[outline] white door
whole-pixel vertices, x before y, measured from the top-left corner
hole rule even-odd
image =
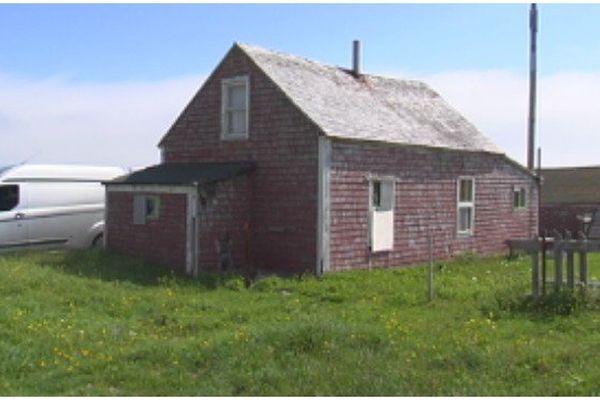
[[[7,250],[19,248],[25,246],[28,240],[27,223],[24,212],[26,208],[26,197],[23,192],[23,185],[15,184],[0,184],[0,250]]]

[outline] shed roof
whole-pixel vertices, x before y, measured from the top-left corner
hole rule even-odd
[[[350,139],[371,140],[403,144],[455,149],[454,150],[502,153],[493,143],[424,83],[410,80],[402,80],[366,74],[356,77],[346,69],[322,64],[298,57],[244,44],[237,44],[276,85],[328,136]]]
[[[243,174],[251,172],[255,167],[255,163],[250,161],[242,161],[240,162],[186,163],[164,163],[152,166],[146,168],[118,178],[108,183],[120,185],[127,184],[152,184],[175,185],[207,184],[214,183],[230,179]]]
[[[600,203],[600,166],[595,166],[591,167],[557,168],[542,169],[542,184],[541,195],[543,204],[563,204],[586,203]]]

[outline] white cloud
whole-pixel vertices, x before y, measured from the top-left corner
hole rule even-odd
[[[542,166],[600,165],[600,158],[597,149],[600,145],[600,73],[585,73],[567,72],[538,78],[538,106],[536,147],[542,145]],[[427,82],[436,90],[453,106],[463,114],[512,158],[522,163],[526,162],[528,98],[528,77],[504,71],[469,71],[443,73],[420,77]]]
[[[155,82],[128,82],[103,84],[77,83],[61,78],[53,78],[40,80],[22,79],[0,75],[0,165],[28,160],[38,163],[74,163],[138,167],[155,163],[160,159],[156,144],[202,83],[203,77],[185,77]]]
[[[130,82],[101,84],[79,83],[60,78],[33,80],[0,75],[0,165],[23,161],[59,163],[83,163],[137,167],[155,163],[160,159],[156,144],[202,83],[203,77],[182,77],[156,82]],[[543,162],[545,166],[556,166],[600,164],[597,148],[600,144],[600,73],[562,73],[539,78],[538,117],[539,144],[543,147]],[[418,76],[402,72],[402,76],[426,81],[511,157],[523,163],[525,159],[526,147],[528,77],[505,71],[456,71],[425,76]]]

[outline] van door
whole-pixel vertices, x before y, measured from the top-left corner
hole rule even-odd
[[[0,183],[0,250],[16,248],[25,246],[28,240],[27,221],[25,218],[26,201],[27,197],[24,192],[25,187],[21,184],[4,184]]]
[[[104,189],[100,183],[96,182],[33,182],[29,184],[28,191],[29,198],[27,219],[29,223],[28,228],[29,240],[32,245],[48,246],[75,245],[81,246],[91,241],[88,235],[92,226],[103,220],[104,198]]]

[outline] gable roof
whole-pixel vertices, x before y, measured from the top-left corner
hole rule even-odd
[[[445,148],[456,150],[486,152],[504,154],[496,146],[461,115],[444,101],[438,94],[422,82],[396,79],[364,74],[357,78],[348,71],[339,67],[325,65],[298,57],[243,44],[236,44],[288,97],[298,107],[328,136],[348,139],[371,140],[403,144]]]
[[[585,203],[600,203],[600,166],[592,167],[556,168],[541,169],[542,181],[541,198],[543,204],[554,204],[558,203],[562,204]]]

